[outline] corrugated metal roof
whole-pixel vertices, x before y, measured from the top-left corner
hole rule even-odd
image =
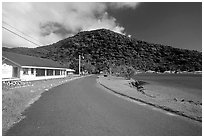
[[[2,56],[9,59],[10,60],[11,60],[16,63],[21,65],[22,66],[30,66],[43,67],[58,68],[67,68],[66,66],[62,65],[59,63],[49,59],[41,58],[30,56],[19,54],[17,54],[15,53],[2,51]]]

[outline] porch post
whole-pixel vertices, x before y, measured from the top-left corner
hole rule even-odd
[[[47,76],[47,69],[45,69],[45,76]]]

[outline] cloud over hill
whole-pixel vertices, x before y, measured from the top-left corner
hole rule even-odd
[[[30,40],[34,41],[39,42],[44,45],[53,43],[60,40],[73,35],[80,31],[86,31],[103,28],[109,29],[116,32],[123,34],[125,33],[125,28],[118,23],[116,19],[107,12],[107,9],[110,8],[117,10],[124,8],[129,8],[133,9],[137,7],[138,3],[128,3],[124,2],[120,3],[69,3],[71,2],[64,3],[60,2],[60,3],[8,3],[4,2],[2,5],[2,9],[3,21],[16,28],[13,28],[3,23],[4,26],[15,32],[19,33],[18,29],[21,31],[20,34]],[[5,30],[4,29],[2,33],[3,39],[3,46],[16,46],[33,47],[37,46],[24,40]],[[31,36],[34,40],[28,37],[27,35]],[[18,30],[14,29],[17,28]]]

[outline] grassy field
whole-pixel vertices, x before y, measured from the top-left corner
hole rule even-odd
[[[170,112],[174,114],[180,115],[196,121],[202,122],[202,97],[194,93],[186,92],[186,89],[182,89],[175,87],[171,85],[169,86],[156,83],[155,83],[149,79],[142,79],[142,77],[139,78],[143,81],[138,84],[130,83],[135,80],[127,80],[124,78],[120,78],[112,76],[108,76],[110,77],[99,77],[98,81],[101,85],[117,94],[127,98],[130,99],[141,102],[154,107]],[[142,91],[138,90],[138,86],[142,86]],[[146,76],[150,78],[152,77],[148,76]],[[157,80],[156,78],[153,79]],[[142,82],[144,81],[145,83]]]

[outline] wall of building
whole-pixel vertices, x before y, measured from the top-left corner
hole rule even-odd
[[[35,77],[35,73],[33,74],[31,74],[31,68],[28,68],[28,74],[23,74],[23,68],[21,68],[20,71],[20,78],[23,82],[24,81],[34,80],[36,76]],[[34,70],[34,72],[35,72],[35,71]]]
[[[6,79],[13,78],[18,78],[19,76],[19,68],[21,68],[17,65],[6,59],[3,59],[2,62],[2,79],[8,78]],[[15,67],[17,70],[14,70]]]
[[[67,71],[67,75],[73,75],[74,74],[73,71]]]
[[[2,65],[2,79],[7,78],[12,78],[13,66],[9,65],[5,63]]]
[[[66,77],[66,73],[62,74],[62,72],[60,72],[60,75],[47,76],[47,70],[45,70],[45,76],[36,76],[36,70],[34,67],[34,72],[35,73],[31,74],[31,68],[28,68],[28,74],[23,74],[23,68],[21,68],[20,71],[20,79],[23,81],[29,81],[36,80],[51,79],[58,78],[62,78]],[[55,73],[56,72],[52,73],[55,74]]]

